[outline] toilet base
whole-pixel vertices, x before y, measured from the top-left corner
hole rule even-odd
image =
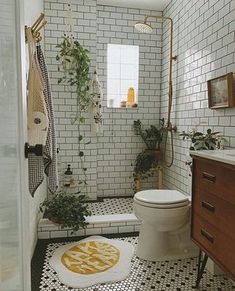
[[[189,233],[188,226],[185,226],[179,230],[173,233],[167,232],[162,232],[156,231],[156,227],[150,225],[143,222],[140,229],[139,239],[136,254],[140,259],[151,261],[160,261],[180,259],[189,258],[194,257],[198,255],[198,248],[195,246],[187,235]]]

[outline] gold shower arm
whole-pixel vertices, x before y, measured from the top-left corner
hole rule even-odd
[[[150,15],[146,15],[144,19],[145,24],[149,18],[151,18],[163,20],[169,20],[170,22],[170,48],[171,50],[170,54],[170,58],[173,60],[177,60],[177,56],[173,56],[172,54],[172,50],[173,36],[173,22],[172,18],[168,17],[161,16],[157,15],[154,16]]]
[[[169,94],[168,103],[169,101],[168,108],[168,113],[167,124],[167,128],[170,130],[172,130],[172,126],[170,120],[170,115],[172,104],[172,95],[173,91],[172,84],[172,62],[173,60],[177,60],[177,56],[173,56],[173,21],[170,17],[166,17],[157,15],[154,16],[150,15],[146,15],[144,19],[145,24],[149,18],[153,18],[159,20],[157,19],[164,20],[168,20],[170,23],[170,42],[169,47],[170,45],[169,62],[169,87],[168,96]]]

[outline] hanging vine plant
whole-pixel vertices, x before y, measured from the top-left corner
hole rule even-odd
[[[74,124],[78,120],[84,123],[84,119],[81,115],[82,112],[86,112],[90,103],[89,87],[89,83],[90,79],[89,76],[90,58],[88,54],[88,50],[82,47],[80,43],[72,38],[64,35],[63,40],[60,44],[56,45],[59,50],[56,59],[61,62],[64,73],[64,76],[59,79],[57,83],[64,83],[69,85],[75,89],[77,96],[77,115],[73,121]]]
[[[80,163],[84,178],[79,180],[79,185],[87,186],[87,169],[84,164],[84,152],[81,148],[82,143],[85,147],[85,145],[90,144],[90,141],[86,142],[83,135],[81,133],[81,125],[85,123],[85,119],[83,113],[87,112],[91,101],[91,96],[89,93],[89,83],[90,79],[89,76],[90,58],[88,54],[88,50],[84,48],[80,43],[73,38],[65,35],[61,43],[56,46],[59,50],[57,55],[56,60],[60,62],[59,70],[63,70],[64,74],[58,81],[59,84],[63,83],[69,85],[71,88],[71,92],[75,92],[77,96],[76,101],[76,114],[72,116],[72,124],[77,123],[78,127],[79,135],[78,142]]]

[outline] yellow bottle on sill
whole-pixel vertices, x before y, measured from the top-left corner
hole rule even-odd
[[[127,102],[126,107],[132,107],[135,103],[135,98],[136,100],[135,95],[135,91],[133,87],[131,87],[128,89],[127,98]]]

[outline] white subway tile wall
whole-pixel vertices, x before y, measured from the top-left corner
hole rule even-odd
[[[175,161],[171,168],[165,168],[164,175],[164,184],[166,188],[177,189],[189,195],[191,192],[191,180],[189,176],[189,171],[185,163],[188,156],[189,143],[182,140],[178,135],[179,132],[195,129],[199,131],[205,131],[209,127],[216,131],[220,131],[227,139],[226,144],[235,148],[235,108],[214,110],[208,109],[207,94],[207,86],[206,81],[212,78],[231,72],[235,72],[235,6],[233,0],[212,0],[208,1],[204,0],[195,1],[187,0],[183,1],[179,0],[174,0],[164,11],[164,16],[172,17],[174,24],[173,49],[173,53],[178,56],[177,62],[174,63],[173,71],[174,95],[172,119],[172,123],[177,125],[179,131],[174,135],[175,153]],[[163,46],[162,81],[161,108],[161,115],[166,117],[167,113],[167,92],[168,84],[167,80],[168,68],[168,53],[169,35],[167,31],[168,26],[165,21],[163,28]],[[170,152],[168,147],[167,155],[170,159]]]
[[[45,55],[51,82],[52,93],[54,104],[56,123],[58,148],[60,149],[60,155],[61,161],[59,170],[63,173],[66,169],[67,164],[71,164],[71,168],[73,169],[73,173],[76,178],[82,175],[80,164],[78,139],[80,134],[78,130],[78,125],[72,123],[72,118],[76,112],[77,108],[76,103],[76,94],[71,92],[71,88],[63,84],[58,84],[58,80],[64,73],[58,70],[59,63],[56,60],[57,50],[56,45],[61,42],[63,34],[66,32],[68,20],[66,18],[68,14],[68,3],[62,0],[50,1],[45,0],[44,3],[45,16],[48,23],[45,30]],[[71,6],[73,13],[74,33],[75,39],[79,38],[80,43],[89,50],[91,61],[91,72],[95,70],[96,50],[96,28],[97,24],[96,1],[94,0],[85,1],[81,0],[76,1],[74,0]],[[91,144],[86,145],[85,154],[85,167],[87,167],[88,193],[91,198],[95,198],[97,191],[96,177],[97,161],[97,138],[91,135],[90,120],[87,115],[86,122],[83,126],[83,133],[86,142],[91,140]],[[83,150],[83,145],[81,149]]]
[[[162,23],[153,21],[154,33],[148,35],[135,32],[133,27],[135,22],[143,19],[145,14],[162,14],[153,11],[97,5],[96,0],[85,1],[79,0],[73,0],[72,5],[75,27],[75,37],[91,51],[92,65],[92,70],[96,67],[104,90],[103,113],[104,123],[102,135],[97,137],[91,135],[90,130],[89,117],[84,127],[85,136],[92,141],[85,152],[88,175],[89,193],[91,197],[104,196],[128,195],[132,194],[131,176],[133,168],[132,164],[136,156],[144,146],[138,137],[134,136],[132,129],[133,120],[140,119],[146,124],[157,124],[160,116],[166,117],[168,101],[168,63],[169,33],[167,21],[163,22],[163,39],[162,35]],[[233,0],[214,0],[186,1],[175,0],[164,10],[164,15],[173,18],[174,24],[173,53],[179,56],[173,67],[174,98],[173,103],[172,123],[177,125],[179,132],[193,129],[205,131],[209,127],[224,134],[227,140],[226,144],[235,147],[235,108],[214,110],[208,109],[206,80],[210,79],[235,70],[235,33],[235,6]],[[65,14],[66,6],[62,0],[45,1],[45,12],[48,23],[45,33],[45,52],[50,73],[55,107],[58,138],[64,170],[67,163],[71,163],[76,175],[81,174],[79,170],[78,145],[78,130],[76,125],[71,125],[70,117],[76,110],[75,96],[63,85],[58,85],[57,81],[61,74],[57,69],[55,45],[60,41],[65,28]],[[107,47],[108,43],[138,45],[140,49],[139,104],[138,109],[112,109],[106,107],[107,98],[106,93],[106,61]],[[188,168],[185,164],[188,154],[189,143],[181,140],[177,132],[174,136],[175,152],[175,161],[171,168],[165,168],[164,175],[164,187],[177,189],[189,195],[191,181]],[[169,159],[170,152],[168,147],[167,154]]]
[[[92,61],[91,72],[96,68],[104,90],[103,111],[103,135],[93,136],[90,129],[90,120],[88,115],[83,130],[87,141],[91,139],[91,144],[86,146],[85,153],[85,163],[88,170],[88,193],[92,199],[97,196],[124,196],[133,194],[132,183],[133,163],[137,155],[144,147],[143,142],[133,134],[132,125],[134,120],[140,119],[144,125],[159,124],[160,110],[162,43],[162,22],[153,22],[153,26],[156,28],[155,33],[148,35],[140,34],[134,30],[134,23],[143,19],[145,14],[161,15],[162,12],[97,5],[96,0],[72,0],[72,6],[74,21],[74,28],[75,38],[89,50]],[[71,164],[76,177],[82,173],[79,168],[78,145],[79,134],[77,125],[71,125],[71,117],[76,111],[76,96],[70,92],[69,88],[57,82],[62,73],[58,71],[58,64],[56,60],[57,49],[56,45],[61,41],[61,37],[66,30],[65,19],[67,7],[63,0],[45,0],[44,5],[46,18],[48,22],[45,31],[45,53],[52,85],[52,94],[54,99],[58,144],[60,150],[62,169],[66,170],[66,164]],[[107,108],[106,81],[107,66],[106,62],[107,48],[108,43],[130,45],[138,45],[140,54],[139,65],[139,78],[138,108],[122,109]],[[142,187],[156,187],[156,178],[152,178]]]

